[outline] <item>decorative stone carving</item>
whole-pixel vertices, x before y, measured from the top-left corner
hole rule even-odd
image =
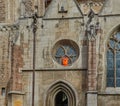
[[[88,19],[86,24],[86,32],[87,32],[87,36],[90,41],[91,39],[96,39],[96,35],[97,35],[98,31],[100,29],[99,22],[95,20],[94,18],[95,17],[95,14],[92,9],[90,11],[88,15]],[[94,19],[94,20],[93,20]]]
[[[24,7],[24,11],[23,9],[24,12],[23,14],[26,16],[30,16],[29,15],[31,16],[34,10],[33,7],[34,7],[33,4],[34,4],[32,0],[23,0],[22,3],[23,6],[22,6],[21,8],[22,11],[22,8],[23,7]]]

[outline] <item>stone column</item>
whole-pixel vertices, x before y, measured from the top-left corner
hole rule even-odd
[[[96,40],[94,39],[90,40],[88,42],[88,70],[87,74],[88,78],[88,84],[87,99],[87,106],[97,106],[97,75],[96,60]]]

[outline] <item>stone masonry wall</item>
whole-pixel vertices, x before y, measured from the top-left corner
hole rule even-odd
[[[90,91],[97,90],[98,95],[98,106],[119,106],[120,95],[119,90],[114,88],[110,89],[106,87],[106,43],[110,36],[112,32],[114,32],[120,23],[119,6],[120,1],[116,0],[106,0],[104,7],[99,15],[98,21],[99,21],[102,33],[100,34],[99,41],[96,37],[96,45],[89,44],[92,46],[87,50],[87,44],[83,42],[87,42],[85,34],[86,26],[85,17],[81,15],[89,13],[90,8],[88,4],[84,4],[81,7],[83,14],[79,10],[74,1],[75,0],[67,0],[69,1],[68,9],[67,7],[68,12],[62,14],[58,12],[58,3],[57,5],[58,0],[54,0],[45,13],[44,12],[44,4],[43,0],[39,1],[38,10],[39,16],[43,16],[45,14],[43,19],[41,18],[38,19],[38,28],[36,38],[36,70],[37,68],[36,77],[36,84],[35,89],[36,97],[35,101],[36,105],[43,106],[44,95],[49,86],[57,80],[66,80],[74,86],[77,92],[78,96],[78,103],[83,103],[82,106],[85,106],[85,95],[88,84]],[[20,21],[21,28],[19,31],[19,38],[16,42],[13,48],[12,61],[11,60],[11,48],[9,36],[9,32],[2,32],[0,29],[0,39],[1,37],[0,44],[0,106],[5,106],[5,97],[2,93],[2,88],[6,88],[8,82],[11,74],[11,69],[12,71],[11,90],[17,91],[21,91],[25,92],[24,101],[25,106],[29,106],[31,104],[30,99],[31,101],[32,81],[32,76],[31,72],[26,72],[32,69],[33,63],[32,57],[33,55],[33,43],[32,20],[26,18],[21,21],[22,19],[18,20],[19,14],[19,7],[20,3],[15,0],[8,0],[7,4],[5,0],[0,0],[0,16],[1,14],[0,21],[1,23],[5,22],[5,19],[12,23],[15,21]],[[77,61],[73,65],[69,67],[67,71],[57,71],[57,69],[62,69],[67,68],[60,65],[53,59],[52,50],[56,42],[63,39],[69,39],[75,41],[78,45],[80,54]],[[98,3],[94,3],[94,7],[92,7],[95,13],[98,13],[103,5],[104,4]],[[87,78],[86,73],[88,67],[90,72],[88,77],[89,79],[87,85],[86,82]],[[48,70],[44,71],[40,71],[39,69],[55,69],[49,72]],[[84,69],[84,71],[74,71],[74,69]],[[91,52],[91,50],[95,50],[97,47],[97,53]],[[96,77],[96,73],[98,73],[98,77]],[[89,57],[88,63],[86,62]],[[94,70],[95,70],[98,71],[94,73]],[[10,67],[12,63],[13,67]],[[23,73],[20,71],[24,70]],[[34,1],[36,0],[31,0]],[[7,7],[7,12],[6,10]],[[97,65],[97,70],[96,69]]]
[[[10,44],[9,40],[10,42],[9,35],[9,34],[5,32],[1,32],[0,30],[0,39],[1,37],[0,44],[0,106],[4,106],[6,102],[5,101],[5,93],[7,89],[6,86],[7,88],[7,84],[10,78],[11,72],[11,68],[10,65],[11,67],[10,61],[11,55],[10,54],[10,50],[11,46],[10,48]]]
[[[35,81],[35,106],[44,106],[46,103],[46,96],[48,95],[47,92],[50,87],[53,86],[54,83],[58,81],[58,82],[61,81],[65,82],[65,83],[70,85],[74,91],[76,95],[76,106],[82,105],[80,106],[85,106],[85,97],[86,87],[87,89],[86,84],[86,77],[87,73],[85,72],[88,70],[70,70],[72,71],[68,70],[69,71],[65,70],[54,70],[56,71],[48,70],[44,71],[40,70],[37,70],[35,76],[36,74]],[[25,97],[24,100],[24,106],[31,106],[31,102],[32,96],[31,98],[32,92],[32,72],[28,70],[24,71],[23,72],[23,91],[24,91],[26,95],[23,97]]]

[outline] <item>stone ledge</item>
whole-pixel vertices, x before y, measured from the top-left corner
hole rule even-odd
[[[84,69],[80,68],[82,69],[78,68],[58,68],[60,69],[54,68],[45,68],[43,69],[35,69],[35,71],[73,71],[71,70],[78,71],[87,71],[87,69]],[[23,69],[20,71],[25,72],[33,72],[33,69]]]
[[[112,95],[117,96],[115,95],[120,95],[120,92],[119,94],[117,93],[112,93],[100,92],[102,93],[98,93],[98,95]]]
[[[98,91],[87,91],[86,94],[98,94]]]
[[[14,94],[19,95],[25,95],[25,93],[18,91],[12,91],[8,92],[8,95]]]
[[[97,95],[120,95],[120,88],[107,88],[105,91],[97,93],[99,94]]]

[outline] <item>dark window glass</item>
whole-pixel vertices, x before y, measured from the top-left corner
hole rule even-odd
[[[110,40],[110,47],[113,48],[115,47],[115,42],[112,40]]]
[[[114,71],[112,70],[108,70],[107,73],[108,71],[107,78],[112,78],[110,77],[114,78]]]
[[[119,41],[120,39],[120,33],[119,31],[116,35],[116,37]]]
[[[116,55],[117,60],[119,58],[120,60],[120,52],[118,51],[117,50]]]
[[[1,95],[4,96],[5,96],[5,92],[6,94],[5,89],[6,88],[2,88],[1,91]]]
[[[68,99],[65,93],[61,91],[56,95],[55,100],[55,106],[68,106]]]
[[[110,50],[108,51],[107,52],[107,58],[111,58],[112,59],[114,55],[112,51]]]
[[[108,78],[107,81],[107,87],[113,87],[114,85],[114,78]]]
[[[114,66],[113,59],[107,59],[107,62],[108,66],[107,64],[108,69],[112,69],[113,71],[113,64]]]
[[[119,51],[120,48],[120,43],[116,43],[118,44],[116,46]]]
[[[113,56],[114,56],[111,50],[110,49],[107,53],[107,70],[113,70],[114,65],[114,61],[113,58],[114,60]]]
[[[64,55],[65,53],[64,48],[60,47],[58,49],[57,48],[56,57],[60,57]]]
[[[120,77],[120,69],[117,69],[116,72],[116,77]]]
[[[120,87],[120,78],[117,78],[116,81],[116,86],[119,87]]]
[[[116,69],[119,70],[120,68],[120,59],[118,58],[116,58]]]

